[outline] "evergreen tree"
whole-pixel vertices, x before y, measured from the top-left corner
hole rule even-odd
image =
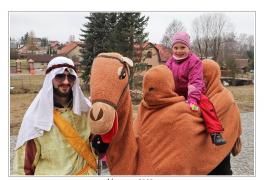
[[[116,27],[115,35],[117,40],[118,40],[119,46],[120,47],[115,50],[123,55],[128,57],[133,60],[134,58],[134,47],[135,43],[141,44],[145,41],[147,40],[148,33],[145,33],[144,30],[149,18],[141,15],[140,13],[119,13],[118,16],[118,21]],[[130,88],[134,90],[134,82],[133,75],[134,77],[134,72],[133,68],[130,68],[130,75],[131,73],[130,80]]]
[[[88,81],[92,63],[94,58],[96,57],[96,55],[102,52],[106,52],[110,50],[110,43],[109,41],[111,38],[112,25],[110,25],[115,23],[115,18],[114,20],[115,15],[112,13],[91,13],[89,17],[85,17],[88,21],[88,23],[84,24],[85,29],[81,29],[81,31],[85,34],[81,34],[82,38],[83,39],[80,40],[84,42],[84,46],[82,51],[82,55],[84,60],[82,62],[82,66],[85,67],[84,71],[82,75],[83,80]]]
[[[133,47],[135,43],[142,43],[147,40],[148,33],[144,33],[145,25],[146,27],[149,18],[141,15],[140,13],[119,13],[118,16],[118,21],[116,25],[115,35],[117,40],[118,40],[119,46],[117,49],[121,54],[130,58],[133,59]]]
[[[82,65],[85,67],[82,77],[85,81],[88,81],[91,68],[92,62],[96,55],[102,52],[118,52],[125,56],[133,59],[133,46],[136,41],[141,43],[145,41],[148,34],[143,32],[147,24],[148,18],[139,14],[141,13],[91,13],[89,17],[85,17],[89,22],[84,25],[85,28],[80,30],[83,32],[81,41],[85,43],[82,52],[84,61],[83,59]]]
[[[20,42],[21,44],[25,45],[28,39],[29,35],[29,33],[27,31],[24,36],[21,37]]]

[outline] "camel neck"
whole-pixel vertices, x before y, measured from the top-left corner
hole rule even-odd
[[[133,131],[132,108],[132,106],[130,94],[128,89],[127,91],[122,98],[120,104],[119,108],[117,109],[119,125],[118,126],[118,131],[116,135],[114,136],[113,140],[110,144],[108,149],[107,154],[108,163],[111,174],[115,175],[120,174],[121,171],[123,175],[134,174],[136,173],[137,148],[138,149],[135,136]]]

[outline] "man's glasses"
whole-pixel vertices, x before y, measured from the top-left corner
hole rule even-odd
[[[75,81],[76,80],[76,76],[75,76],[71,74],[65,75],[67,74],[58,74],[55,76],[55,80],[60,81],[58,82],[62,82],[66,79],[66,75],[68,80],[70,83],[71,83]]]

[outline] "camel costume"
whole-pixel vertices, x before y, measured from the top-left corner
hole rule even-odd
[[[128,86],[128,65],[132,64],[118,53],[105,53],[99,55],[95,60],[92,67],[91,76],[91,99],[93,103],[89,117],[92,132],[96,134],[102,134],[102,139],[106,142],[110,143],[106,155],[110,173],[114,175],[171,175],[194,174],[207,174],[217,166],[226,156],[231,150],[240,132],[239,125],[239,111],[236,118],[225,120],[230,122],[223,135],[227,139],[227,144],[221,147],[215,146],[211,143],[211,140],[206,131],[203,121],[200,117],[200,112],[196,113],[191,112],[183,97],[177,95],[174,91],[175,86],[171,72],[166,66],[158,66],[153,68],[146,73],[144,80],[143,94],[144,98],[139,108],[139,115],[134,127],[137,131],[137,136],[133,130],[131,99]],[[232,109],[228,104],[228,109]]]

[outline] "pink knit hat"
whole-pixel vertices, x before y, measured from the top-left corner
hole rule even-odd
[[[173,42],[172,46],[174,46],[175,43],[181,43],[185,44],[189,49],[190,47],[190,37],[188,33],[184,32],[177,32],[173,37]]]

